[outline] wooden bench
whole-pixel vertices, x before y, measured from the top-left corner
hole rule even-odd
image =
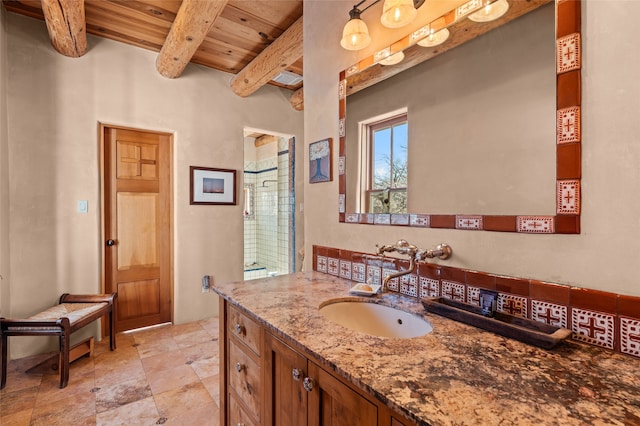
[[[66,293],[59,298],[59,304],[26,319],[12,319],[0,318],[0,349],[2,360],[0,390],[6,386],[8,355],[8,336],[59,336],[59,352],[60,388],[66,387],[69,379],[69,370],[70,336],[74,332],[105,315],[109,315],[110,350],[116,350],[115,327],[115,307],[117,299],[117,294],[80,295],[73,295]]]

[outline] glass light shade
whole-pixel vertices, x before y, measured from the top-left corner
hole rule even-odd
[[[403,60],[405,56],[403,52],[401,51],[398,52],[383,59],[378,62],[379,64],[387,66],[394,65],[399,63]]]
[[[509,7],[509,3],[505,0],[498,0],[494,2],[489,4],[488,4],[481,9],[475,12],[467,17],[471,20],[475,22],[487,22],[495,20],[501,17],[508,11]]]
[[[348,21],[343,30],[343,35],[340,43],[343,48],[349,50],[359,50],[364,48],[370,44],[371,40],[366,23],[360,19],[355,18]]]
[[[448,29],[445,28],[437,32],[429,34],[428,36],[417,42],[417,44],[423,47],[433,47],[441,44],[445,42],[449,37],[450,33]]]
[[[417,11],[415,8],[412,0],[385,0],[383,7],[383,12],[381,18],[381,24],[388,28],[397,28],[402,27],[412,22],[417,15]]]

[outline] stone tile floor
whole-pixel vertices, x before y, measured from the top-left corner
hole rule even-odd
[[[178,325],[169,325],[117,335],[117,350],[110,352],[107,339],[95,344],[94,357],[84,357],[71,364],[69,384],[60,390],[58,374],[28,374],[24,372],[47,357],[42,355],[10,361],[6,388],[0,391],[0,425],[159,425],[219,425],[219,375],[218,318]]]

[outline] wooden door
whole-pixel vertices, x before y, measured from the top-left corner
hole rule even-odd
[[[378,414],[376,405],[310,361],[308,365],[309,377],[313,379],[313,388],[308,394],[308,426],[372,426],[377,425]]]
[[[104,254],[103,258],[104,284],[105,292],[118,292],[116,320],[117,332],[172,321],[172,226],[171,167],[172,135],[166,134],[103,126],[103,178],[102,182]]]
[[[305,426],[307,419],[307,394],[302,385],[303,381],[306,376],[307,362],[306,358],[276,338],[265,332],[265,382],[264,405],[266,412],[264,416],[264,424],[270,426]]]

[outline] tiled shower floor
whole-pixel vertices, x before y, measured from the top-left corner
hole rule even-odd
[[[6,388],[0,391],[0,422],[1,426],[20,425],[219,425],[218,334],[218,317],[207,320],[178,325],[170,325],[118,335],[116,352],[108,351],[108,340],[96,342],[94,358],[84,357],[71,364],[69,385],[63,389],[58,389],[59,377],[54,374],[25,374],[26,370],[39,363],[45,356],[28,357],[10,362]]]

